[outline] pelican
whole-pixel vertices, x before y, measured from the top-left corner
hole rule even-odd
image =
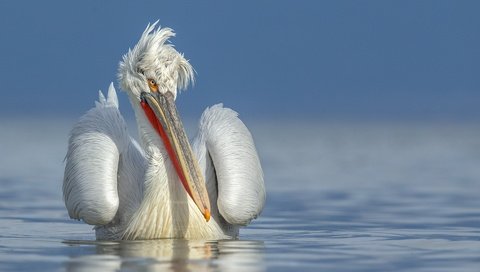
[[[63,197],[70,217],[94,226],[97,240],[124,240],[170,238],[203,239],[229,239],[238,237],[240,227],[248,224],[262,212],[266,197],[261,164],[251,134],[236,112],[219,104],[207,108],[202,114],[197,135],[190,145],[175,105],[176,95],[194,81],[193,68],[183,55],[176,51],[169,39],[175,35],[172,29],[156,27],[158,22],[148,25],[135,46],[126,53],[120,63],[118,76],[121,88],[127,93],[135,114],[139,136],[139,144],[128,134],[126,123],[119,111],[119,105],[114,85],[110,84],[106,98],[100,90],[96,106],[83,115],[70,132],[63,183]]]

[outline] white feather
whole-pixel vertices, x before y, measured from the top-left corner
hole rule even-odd
[[[68,152],[66,158],[66,164],[63,189],[65,201],[71,218],[81,219],[90,224],[99,225],[106,224],[112,220],[117,211],[119,203],[117,191],[117,171],[120,153],[127,147],[127,139],[125,123],[121,117],[116,106],[108,103],[100,91],[97,106],[85,114],[73,128],[70,135]]]
[[[253,140],[251,134],[242,121],[238,118],[238,114],[234,111],[227,108],[223,108],[223,104],[218,104],[206,109],[201,118],[198,137],[194,140],[194,147],[201,156],[210,156],[215,170],[218,189],[218,209],[227,222],[233,225],[247,225],[250,221],[258,216],[263,209],[266,197],[263,179],[263,173]],[[198,150],[201,146],[205,146],[208,155]],[[211,176],[208,182],[214,183],[214,179]]]

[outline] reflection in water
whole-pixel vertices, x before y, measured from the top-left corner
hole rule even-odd
[[[64,141],[70,127],[71,121],[62,132],[56,122],[49,126],[39,122],[10,122],[21,125],[22,129],[8,127],[0,123],[0,154],[9,154],[0,158],[0,271],[126,271],[166,270],[171,271],[383,271],[478,271],[480,251],[480,128],[479,124],[460,126],[407,125],[403,126],[358,124],[351,126],[334,125],[316,126],[286,125],[258,126],[257,142],[264,161],[268,193],[267,204],[260,218],[240,232],[240,238],[246,240],[218,241],[158,240],[117,242],[95,241],[91,226],[69,219],[61,197],[62,162],[66,151],[58,143]],[[17,143],[24,136],[40,140]]]
[[[170,239],[162,239],[160,240],[122,241],[64,241],[67,245],[78,248],[66,263],[66,271],[105,271],[132,270],[152,271],[168,269],[174,271],[245,271],[261,271],[265,270],[263,257],[264,245],[262,241],[229,240],[213,241]]]

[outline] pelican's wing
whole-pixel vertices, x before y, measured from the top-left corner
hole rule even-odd
[[[219,104],[206,109],[201,118],[199,132],[193,144],[193,148],[197,155],[200,165],[204,172],[209,192],[218,190],[217,206],[219,211],[226,221],[235,225],[245,225],[258,216],[262,210],[265,202],[265,188],[263,178],[263,174],[258,155],[251,134],[242,121],[237,117],[238,113]]]
[[[132,206],[141,195],[142,186],[138,184],[141,179],[144,156],[132,139],[128,135],[125,122],[118,109],[118,102],[115,90],[112,83],[109,89],[107,100],[100,91],[100,97],[95,107],[86,113],[73,128],[70,135],[63,184],[63,195],[68,212],[71,218],[80,219],[91,225],[105,225],[113,220],[119,209],[127,209]],[[126,192],[130,193],[126,197]]]

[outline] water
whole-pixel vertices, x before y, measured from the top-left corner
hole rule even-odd
[[[240,239],[231,241],[195,241],[166,239],[149,241],[97,242],[89,225],[69,219],[61,198],[61,182],[68,129],[73,120],[14,120],[0,119],[0,270],[101,271],[171,270],[176,271],[384,271],[398,270],[419,271],[478,271],[480,264],[480,126],[468,124],[414,123],[378,123],[316,122],[301,124],[258,122],[250,124],[263,162],[268,192],[267,204],[261,217],[247,228],[242,230]]]

